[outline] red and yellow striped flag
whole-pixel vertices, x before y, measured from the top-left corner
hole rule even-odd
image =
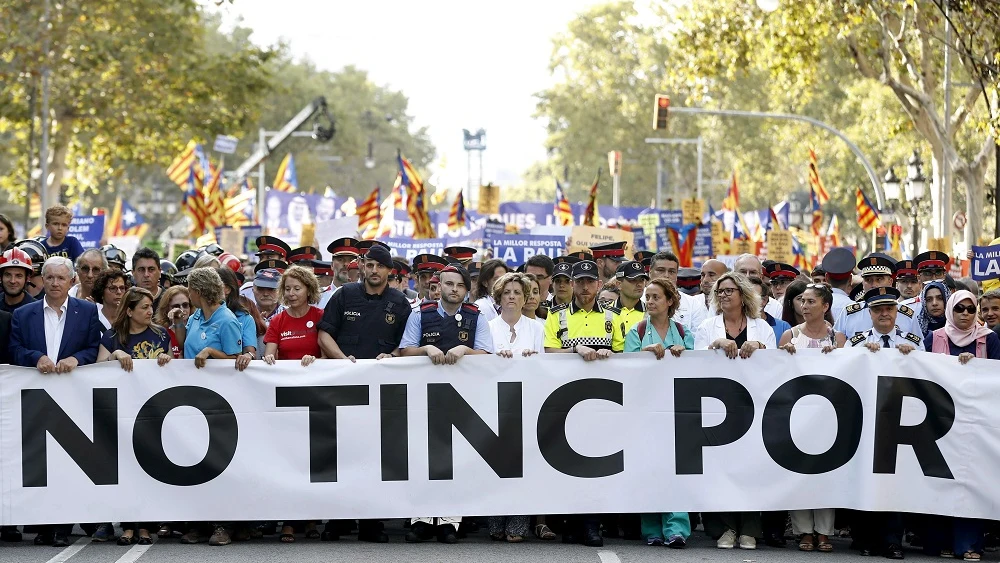
[[[585,209],[583,219],[581,224],[585,226],[590,226],[599,227],[599,213],[597,199],[599,184],[601,173],[601,169],[599,168],[594,182],[590,190],[588,204]]]
[[[738,212],[739,206],[739,190],[736,170],[734,171],[732,177],[731,184],[722,205],[722,210],[727,211]]]
[[[865,195],[860,186],[856,191],[856,208],[858,225],[866,232],[881,225],[880,219],[877,211]]]
[[[210,178],[208,183],[204,190],[207,226],[214,227],[221,227],[226,226],[226,206],[221,184],[221,179],[223,174],[224,162],[220,160],[218,167],[213,166],[209,163],[209,174]]]
[[[358,217],[358,230],[361,234],[361,238],[366,239],[370,239],[375,238],[381,220],[380,209],[380,188],[377,186],[369,195],[356,209],[356,214]]]
[[[187,145],[180,155],[177,156],[168,168],[166,173],[171,180],[182,189],[186,189],[189,182],[189,171],[194,166],[197,159],[196,151],[198,144],[192,139]],[[202,175],[201,179],[204,180]]]
[[[398,154],[397,158],[400,175],[400,185],[405,191],[407,203],[407,211],[414,224],[414,238],[435,238],[437,234],[435,228],[430,219],[427,209],[424,186],[421,178],[410,162]]]
[[[818,171],[817,156],[814,150],[810,148],[809,155],[809,171],[808,178],[811,189],[815,195],[819,205],[824,205],[829,201],[830,197],[820,178]]]
[[[463,192],[460,189],[451,208],[448,220],[448,229],[451,231],[458,229],[465,225],[467,220],[465,209]]]

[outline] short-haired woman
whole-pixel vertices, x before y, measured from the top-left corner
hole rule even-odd
[[[827,283],[809,284],[800,296],[799,305],[804,322],[793,327],[784,333],[778,346],[793,355],[797,349],[819,349],[824,353],[828,353],[837,348],[843,348],[847,336],[834,330],[834,320],[831,313],[833,302],[832,288]],[[832,552],[833,548],[829,538],[834,532],[835,509],[831,508],[795,510],[790,511],[793,533],[799,536],[799,550],[806,551]]]
[[[475,303],[480,309],[481,318],[488,322],[496,318],[499,312],[499,304],[494,301],[493,294],[493,287],[498,280],[509,271],[506,265],[502,260],[496,259],[489,259],[481,266],[474,296],[476,299]]]
[[[110,329],[119,312],[125,292],[129,290],[130,284],[127,275],[120,270],[112,268],[101,273],[95,281],[93,292],[93,298],[98,307],[99,319],[106,329]]]
[[[775,338],[773,330],[760,316],[760,296],[756,287],[743,274],[728,271],[719,277],[713,287],[711,297],[713,308],[718,314],[703,321],[695,335],[695,349],[707,349],[722,350],[728,358],[749,358],[755,350],[775,347]],[[717,538],[717,547],[721,549],[732,549],[738,542],[740,549],[756,549],[756,538],[763,534],[760,512],[703,513],[703,520],[706,532]]]
[[[631,328],[625,338],[625,353],[645,351],[652,352],[658,360],[663,358],[668,350],[674,356],[680,356],[684,350],[694,349],[694,335],[685,331],[683,325],[671,320],[680,305],[680,295],[674,285],[667,278],[657,278],[650,281],[645,290],[647,317]],[[669,513],[641,514],[641,535],[646,539],[647,545],[658,546],[666,545],[672,548],[684,548],[691,533],[690,519],[687,512],[667,512]]]
[[[173,358],[169,352],[170,342],[165,329],[153,323],[153,296],[148,290],[132,286],[126,294],[111,329],[103,335],[99,349],[97,362],[110,361],[118,361],[123,370],[129,372],[133,371],[133,359],[156,359],[159,366],[165,365]],[[149,523],[121,522],[122,534],[118,539],[118,545],[130,545],[136,542],[141,545],[151,545],[152,541],[149,531],[157,524]]]
[[[182,347],[176,337],[174,327],[183,327],[191,313],[191,304],[187,288],[183,286],[173,286],[163,291],[158,308],[154,316],[155,323],[166,328],[171,344],[171,354],[176,360],[183,357]]]

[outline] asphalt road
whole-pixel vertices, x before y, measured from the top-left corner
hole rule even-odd
[[[221,547],[211,547],[206,544],[184,545],[173,539],[155,540],[153,545],[124,547],[110,543],[98,544],[83,536],[75,535],[69,548],[40,547],[32,545],[30,533],[22,544],[0,544],[0,563],[171,563],[197,561],[201,563],[246,563],[292,561],[304,563],[351,562],[409,563],[424,562],[526,563],[542,561],[556,563],[658,563],[663,561],[756,563],[818,561],[885,561],[881,558],[862,558],[849,548],[850,539],[834,539],[835,551],[830,554],[799,552],[791,543],[784,549],[762,547],[753,551],[716,549],[714,543],[701,532],[695,532],[686,550],[674,550],[663,547],[649,547],[637,541],[607,540],[604,548],[592,548],[531,539],[519,545],[492,542],[484,530],[453,545],[445,545],[432,541],[417,545],[403,543],[404,531],[398,520],[387,524],[391,543],[379,545],[359,542],[353,537],[346,537],[339,542],[324,542],[297,537],[295,544],[280,544],[275,535]],[[910,549],[905,556],[908,561],[940,561]],[[1000,553],[985,554],[984,561],[1000,561]]]

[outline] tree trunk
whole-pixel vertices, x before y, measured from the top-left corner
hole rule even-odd
[[[49,169],[50,175],[47,183],[43,184],[46,196],[45,200],[49,206],[60,204],[63,184],[68,171],[66,162],[72,135],[72,119],[65,117],[60,118],[58,112],[56,117],[53,121],[53,133],[49,149],[50,159]],[[43,218],[46,209],[42,209]]]
[[[979,240],[984,234],[983,230],[985,198],[984,194],[985,182],[983,171],[981,167],[975,167],[956,171],[955,175],[959,177],[965,185],[967,194],[966,205],[967,221],[964,232],[965,242],[968,247],[979,244]]]
[[[937,238],[944,237],[948,231],[944,227],[943,211],[944,195],[943,185],[944,179],[943,168],[941,164],[943,160],[943,156],[942,151],[936,148],[932,148],[931,173],[929,180],[928,190],[931,196],[932,206],[932,214],[927,236]]]

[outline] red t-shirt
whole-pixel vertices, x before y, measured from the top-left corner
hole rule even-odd
[[[324,310],[312,305],[302,318],[293,318],[287,309],[271,319],[264,340],[265,344],[270,343],[276,343],[278,347],[276,358],[283,360],[300,360],[306,355],[320,357],[320,348],[318,342],[318,327],[323,315]]]
[[[176,338],[175,332],[169,328],[167,330],[170,342],[170,352],[174,359],[178,359],[182,358],[182,350]]]

